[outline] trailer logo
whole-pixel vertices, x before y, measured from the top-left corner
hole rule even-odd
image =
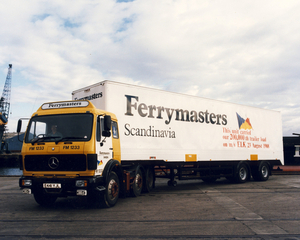
[[[211,124],[220,125],[227,125],[227,115],[223,114],[210,112],[208,109],[201,111],[181,109],[167,108],[169,107],[151,105],[147,105],[144,103],[139,103],[139,97],[137,96],[125,95],[126,99],[126,110],[125,115],[130,116],[134,116],[134,109],[142,117],[154,118],[161,119],[168,119],[164,121],[166,125],[170,124],[171,120],[175,118],[175,121],[181,121],[190,122]]]
[[[91,95],[80,98],[76,98],[73,100],[90,100],[90,101],[95,99],[100,98],[103,96],[103,93],[101,92],[97,93],[95,93]]]
[[[252,126],[250,122],[250,120],[248,117],[246,120],[243,118],[237,113],[236,112],[238,121],[239,129],[250,130],[252,129]]]

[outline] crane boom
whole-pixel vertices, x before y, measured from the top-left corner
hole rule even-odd
[[[3,90],[1,99],[0,100],[0,115],[1,113],[0,120],[4,123],[2,124],[6,124],[8,120],[10,107],[10,103],[11,87],[12,68],[12,64],[9,64],[8,72]]]
[[[5,147],[6,148],[6,152],[9,153],[8,146],[8,145],[4,138],[4,133],[6,129],[5,125],[7,124],[9,115],[10,107],[11,84],[12,72],[12,64],[9,64],[8,72],[5,83],[0,101],[0,142],[1,140],[0,155],[3,151]]]

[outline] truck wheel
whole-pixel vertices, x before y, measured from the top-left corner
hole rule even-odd
[[[237,168],[235,179],[235,182],[239,183],[243,183],[247,181],[249,176],[249,171],[246,164],[242,163],[238,165]]]
[[[139,167],[136,173],[135,177],[133,181],[132,188],[132,196],[137,197],[140,195],[143,187],[143,176],[142,172],[140,168]]]
[[[119,197],[120,188],[119,183],[119,179],[116,173],[112,171],[111,171],[109,175],[107,180],[105,192],[103,198],[104,196],[104,205],[107,207],[112,207],[116,204]]]
[[[36,202],[40,205],[45,207],[49,207],[53,205],[55,202],[57,198],[58,197],[54,196],[48,194],[38,193],[34,193],[34,198]]]
[[[253,175],[254,180],[261,181],[267,181],[270,175],[270,171],[268,163],[264,162],[262,162],[259,167],[258,170],[255,175]]]
[[[154,172],[153,168],[147,168],[146,171],[144,184],[143,191],[148,193],[151,192],[151,191],[154,187]]]

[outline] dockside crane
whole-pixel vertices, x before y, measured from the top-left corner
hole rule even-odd
[[[1,154],[5,146],[6,150],[6,152],[8,152],[8,148],[7,144],[4,139],[4,133],[6,129],[5,126],[8,122],[10,106],[11,85],[12,73],[12,64],[9,64],[8,71],[5,83],[0,101],[0,135],[1,147],[0,152]]]

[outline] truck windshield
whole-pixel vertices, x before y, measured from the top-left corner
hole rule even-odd
[[[71,141],[88,141],[91,139],[93,119],[93,114],[71,114],[57,115],[35,116],[30,120],[26,134],[25,141],[26,143],[43,142],[56,142],[68,140]]]

